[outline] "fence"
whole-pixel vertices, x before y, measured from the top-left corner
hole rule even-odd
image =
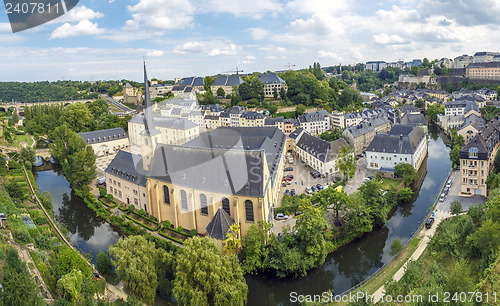
[[[403,249],[407,247],[410,242],[414,239],[421,230],[425,224],[426,220],[430,217],[439,199],[439,196],[442,192],[451,174],[451,169],[447,172],[447,176],[440,188],[440,192],[433,205],[431,210],[426,217],[422,220],[417,229],[412,232],[411,236],[404,245]],[[339,296],[349,295],[349,293],[354,291],[366,284],[375,277],[390,264],[393,262],[391,260],[378,269],[366,278],[361,282],[340,294]]]

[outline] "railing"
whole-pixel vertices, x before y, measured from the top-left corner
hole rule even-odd
[[[417,229],[412,232],[411,237],[407,240],[403,246],[403,250],[407,247],[409,243],[414,240],[420,231],[424,226],[427,219],[431,216],[434,209],[439,200],[439,194],[441,194],[446,184],[449,179],[451,173],[451,169],[447,172],[447,177],[442,184],[440,188],[440,192],[434,203],[432,207],[433,208],[423,220],[422,220]],[[349,289],[338,295],[341,296],[348,295],[349,293],[354,291],[361,287],[367,283],[375,277],[390,264],[394,261],[391,260],[378,269],[366,278],[361,282]]]

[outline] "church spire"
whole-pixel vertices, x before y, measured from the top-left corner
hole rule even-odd
[[[144,118],[145,128],[145,133],[146,135],[150,135],[155,134],[155,130],[153,119],[152,105],[150,97],[149,86],[146,67],[145,61],[143,61],[144,65],[144,82],[145,94],[144,92],[145,100]]]

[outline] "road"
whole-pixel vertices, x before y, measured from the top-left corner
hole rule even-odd
[[[107,95],[99,95],[103,98],[110,104],[111,104],[119,109],[123,111],[123,114],[132,114],[136,112],[123,104],[116,101],[111,97]]]

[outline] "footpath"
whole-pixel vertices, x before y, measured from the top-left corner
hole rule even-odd
[[[418,260],[425,250],[429,242],[435,233],[438,225],[444,220],[452,216],[452,214],[448,212],[444,211],[435,211],[435,221],[433,225],[430,229],[423,227],[418,236],[421,237],[423,236],[417,248],[412,255],[408,258],[406,263],[393,275],[393,280],[398,281],[402,278],[405,272],[407,265],[410,260],[414,261]],[[377,290],[373,294],[373,301],[376,303],[381,300],[385,293],[385,289],[383,285]]]

